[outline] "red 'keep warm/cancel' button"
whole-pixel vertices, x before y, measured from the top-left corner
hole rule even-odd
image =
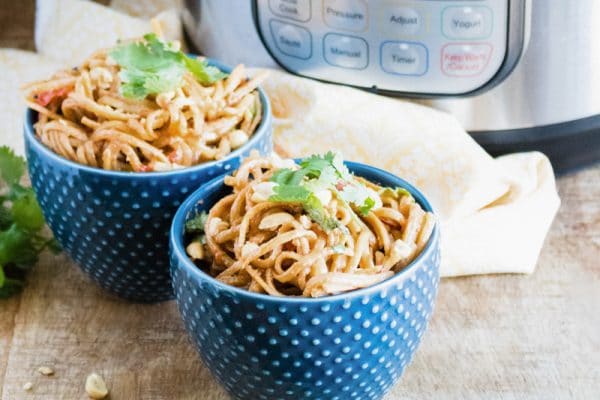
[[[480,74],[486,67],[489,62],[492,52],[493,46],[488,43],[454,43],[443,46],[441,52],[441,69],[445,75],[462,77],[469,76],[474,76]]]

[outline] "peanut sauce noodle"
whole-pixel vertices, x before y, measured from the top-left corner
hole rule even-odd
[[[283,160],[276,158],[261,158],[255,153],[242,163],[238,170],[225,178],[225,184],[232,188],[232,193],[219,200],[209,211],[204,226],[204,237],[188,244],[186,250],[191,259],[219,281],[251,291],[277,296],[296,296],[317,297],[336,294],[373,285],[390,277],[404,268],[422,251],[431,236],[435,223],[434,215],[424,211],[409,193],[397,197],[390,192],[382,191],[382,187],[360,178],[355,179],[380,194],[381,206],[373,209],[364,217],[334,195],[324,206],[328,213],[339,221],[342,227],[326,231],[308,217],[299,204],[270,201],[263,189]]]
[[[261,101],[256,89],[266,75],[261,74],[247,80],[244,65],[236,66],[227,78],[206,86],[199,83],[189,71],[184,72],[181,86],[173,91],[148,96],[142,100],[126,98],[119,93],[119,66],[109,56],[109,48],[94,53],[78,67],[56,73],[51,79],[31,83],[25,86],[27,106],[39,113],[39,120],[34,126],[36,135],[42,143],[61,156],[78,163],[110,170],[139,172],[164,171],[186,167],[222,158],[248,141],[258,127],[262,117]]]

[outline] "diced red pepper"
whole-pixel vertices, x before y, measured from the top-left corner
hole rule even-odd
[[[36,95],[35,100],[37,103],[43,106],[47,106],[50,102],[56,98],[65,97],[72,89],[68,87],[59,88],[39,93]]]
[[[183,155],[180,149],[175,149],[177,150],[172,151],[168,156],[169,161],[173,163],[177,163],[181,161],[183,156]]]
[[[344,187],[346,186],[346,182],[345,182],[341,180],[337,182],[335,186],[338,191],[343,191]]]

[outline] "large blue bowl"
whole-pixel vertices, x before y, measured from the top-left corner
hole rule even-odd
[[[215,177],[238,167],[240,160],[247,156],[254,148],[264,155],[272,151],[272,121],[270,105],[264,92],[259,89],[264,115],[257,130],[246,144],[223,159],[175,171],[140,173],[110,171],[86,166],[68,160],[58,155],[41,143],[35,136],[33,125],[37,119],[37,112],[27,109],[24,132],[30,179],[47,222],[55,236],[66,251],[91,278],[104,288],[124,298],[136,301],[151,302],[173,299],[173,294],[169,271],[168,236],[172,218],[177,209],[193,190]],[[226,71],[230,69],[211,60],[211,63]]]
[[[425,249],[409,266],[391,278],[374,286],[338,295],[320,298],[276,297],[254,293],[223,284],[197,268],[186,256],[184,244],[184,222],[200,211],[207,210],[231,190],[223,184],[223,177],[218,177],[194,192],[182,205],[174,217],[170,242],[172,279],[179,309],[187,330],[207,367],[233,398],[254,400],[289,399],[380,399],[401,375],[413,356],[431,316],[439,280],[439,234],[436,226]],[[349,162],[347,167],[357,175],[387,186],[398,186],[407,188],[425,210],[431,211],[431,207],[421,193],[403,180],[387,172],[365,165]]]

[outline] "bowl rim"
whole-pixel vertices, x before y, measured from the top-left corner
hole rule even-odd
[[[38,154],[39,153],[55,162],[90,173],[102,175],[112,178],[130,178],[151,179],[172,177],[184,173],[191,173],[200,171],[209,168],[225,164],[231,160],[241,156],[243,152],[250,148],[266,136],[272,127],[272,111],[269,99],[263,89],[259,86],[257,89],[263,108],[263,117],[250,139],[242,146],[226,155],[225,157],[219,160],[215,160],[187,167],[165,171],[140,172],[118,171],[108,170],[97,167],[93,167],[69,160],[56,153],[42,143],[36,136],[33,128],[34,120],[36,120],[39,113],[31,108],[27,107],[25,111],[24,126],[24,140],[33,146]],[[233,69],[217,60],[206,58],[209,64],[217,67],[223,71],[230,73]]]
[[[187,270],[196,282],[204,281],[222,290],[256,301],[262,301],[274,303],[320,303],[352,299],[379,292],[383,289],[396,284],[409,278],[416,269],[420,267],[425,259],[429,258],[439,245],[439,221],[437,217],[434,229],[424,249],[401,271],[389,278],[376,284],[363,288],[337,294],[318,297],[286,296],[282,297],[248,291],[219,281],[196,266],[189,258],[185,252],[182,231],[187,216],[196,204],[204,198],[204,192],[213,191],[224,185],[223,178],[229,174],[226,173],[212,179],[193,192],[189,196],[180,206],[173,217],[169,235],[171,265],[173,256],[177,258],[180,268]],[[432,206],[423,194],[412,185],[403,179],[387,171],[366,164],[349,161],[344,161],[352,173],[362,176],[356,170],[373,172],[380,178],[395,182],[400,187],[407,189],[424,210],[435,214]]]

